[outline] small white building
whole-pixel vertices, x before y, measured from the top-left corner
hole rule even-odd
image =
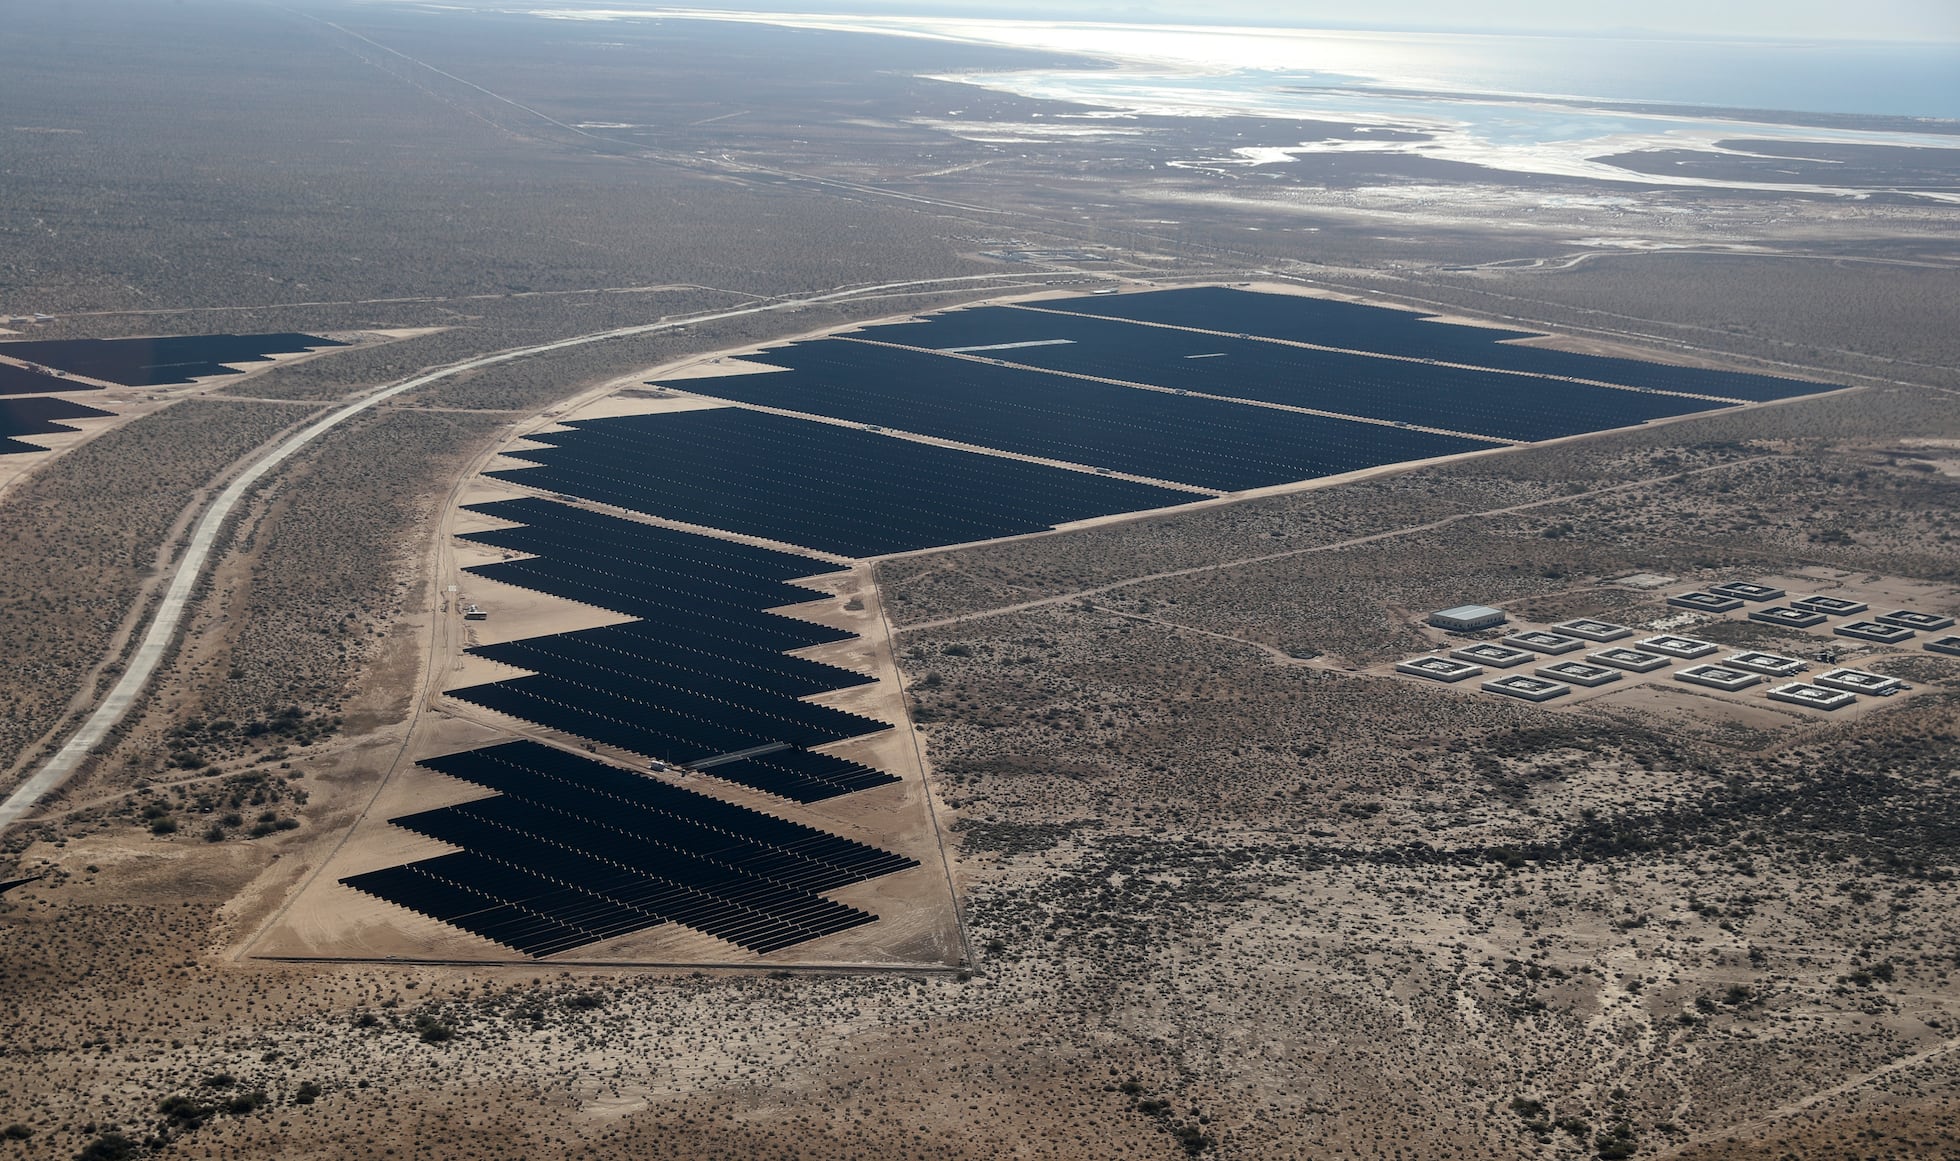
[[[1508,618],[1502,610],[1480,605],[1465,605],[1431,613],[1427,619],[1430,625],[1452,631],[1465,632],[1489,628],[1504,624]]]
[[[1739,598],[1701,591],[1692,591],[1667,597],[1667,605],[1702,612],[1720,613],[1732,611],[1743,607],[1745,602]]]
[[[1713,643],[1697,639],[1668,635],[1661,635],[1641,640],[1638,644],[1641,649],[1683,659],[1694,659],[1717,652],[1720,647]]]
[[[1822,710],[1834,710],[1855,703],[1856,698],[1852,693],[1825,688],[1814,684],[1795,682],[1770,688],[1767,696],[1772,700]]]
[[[1427,656],[1401,662],[1396,665],[1397,672],[1448,682],[1454,682],[1481,675],[1484,671],[1480,666],[1444,657]]]
[[[1874,620],[1861,620],[1834,627],[1833,632],[1837,635],[1880,644],[1897,644],[1917,636],[1913,630],[1894,625],[1884,624]]]
[[[1632,648],[1619,647],[1587,654],[1587,661],[1617,669],[1640,673],[1650,672],[1671,665],[1669,657]]]
[[[1592,619],[1582,618],[1561,623],[1552,627],[1557,631],[1572,636],[1603,643],[1622,639],[1632,635],[1633,630],[1624,626]]]
[[[1537,659],[1537,655],[1529,650],[1501,644],[1485,642],[1453,650],[1449,656],[1458,660],[1501,668],[1509,668]]]
[[[1713,664],[1701,664],[1678,671],[1673,675],[1675,680],[1725,691],[1734,692],[1759,683],[1765,680],[1762,675]]]
[[[1708,586],[1708,591],[1719,595],[1733,597],[1754,602],[1764,602],[1782,599],[1786,594],[1785,589],[1755,583],[1743,582],[1724,582]]]
[[[1597,687],[1621,680],[1624,674],[1619,670],[1578,661],[1563,661],[1538,668],[1534,671],[1538,676],[1585,687]]]
[[[1535,629],[1509,635],[1502,640],[1504,644],[1530,650],[1539,653],[1556,655],[1574,651],[1586,647],[1586,642],[1578,637],[1542,630]]]
[[[1807,628],[1824,623],[1827,619],[1826,614],[1785,606],[1772,606],[1749,611],[1747,617],[1752,621],[1792,628]]]
[[[1482,688],[1486,691],[1533,702],[1542,702],[1571,693],[1571,687],[1559,682],[1537,677],[1515,674],[1482,682]]]
[[[1951,628],[1955,623],[1955,619],[1950,616],[1906,610],[1896,610],[1875,616],[1871,619],[1883,624],[1920,631],[1930,631]]]
[[[1899,679],[1879,674],[1848,668],[1837,668],[1822,674],[1813,679],[1815,685],[1828,689],[1860,694],[1888,696],[1905,688],[1907,684]]]

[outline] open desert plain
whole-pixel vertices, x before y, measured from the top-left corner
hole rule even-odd
[[[1065,24],[1010,4],[781,12],[335,0],[81,0],[0,15],[0,1158],[1375,1159],[1960,1159],[1960,113],[1952,18],[1930,10],[1925,44],[1836,48],[1812,83],[1779,90],[1776,44],[1572,38],[1536,88],[1446,64],[1456,35],[1257,28]],[[1602,43],[1620,63],[1669,59],[1701,79],[1640,85],[1586,63]],[[1475,41],[1482,66],[1523,67],[1499,37]]]

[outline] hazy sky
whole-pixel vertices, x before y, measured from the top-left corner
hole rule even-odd
[[[1364,6],[1349,0],[803,0],[677,0],[672,6],[755,10],[978,15],[1184,23],[1230,22],[1304,26],[1595,33],[1632,30],[1689,36],[1927,40],[1960,41],[1960,0],[1641,0],[1617,5],[1585,0],[1379,0]]]

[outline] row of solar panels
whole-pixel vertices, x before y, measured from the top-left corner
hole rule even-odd
[[[59,421],[108,417],[113,413],[60,398],[42,397],[0,398],[0,454],[14,454],[47,450],[14,437],[39,435],[76,430],[71,426]]]
[[[473,510],[525,526],[467,534],[467,540],[537,556],[473,568],[473,574],[641,617],[625,624],[474,647],[473,654],[531,671],[528,675],[450,692],[451,696],[577,737],[661,759],[704,765],[704,773],[802,803],[898,781],[888,774],[807,747],[890,728],[886,723],[802,700],[807,695],[869,683],[874,678],[782,652],[853,634],[764,611],[821,595],[787,581],[829,569],[811,558],[667,529],[537,498],[478,506]],[[874,915],[821,898],[821,893],[914,866],[917,861],[554,747],[526,740],[425,760],[422,765],[498,792],[494,797],[392,819],[394,825],[460,848],[454,854],[345,878],[355,888],[534,956],[553,955],[672,921],[762,954],[873,921]]]
[[[1043,310],[1237,334],[1557,376],[1589,379],[1649,389],[1685,392],[1752,401],[1764,401],[1840,389],[1838,385],[1767,375],[1690,367],[1516,345],[1514,340],[1539,337],[1537,333],[1433,322],[1418,313],[1290,294],[1262,293],[1222,287],[1201,287],[1135,294],[1046,300],[1033,305]]]
[[[1095,474],[904,440],[869,432],[742,409],[715,409],[577,422],[567,430],[529,437],[554,446],[509,453],[540,466],[489,473],[514,483],[704,527],[718,528],[847,556],[869,556],[1039,531],[1059,523],[1190,502],[1194,494]]]
[[[917,865],[914,860],[526,740],[423,761],[424,766],[499,792],[496,796],[390,820],[397,826],[463,848],[456,853],[345,878],[344,884],[538,957],[674,921],[762,954],[874,920],[873,915],[821,898],[819,894]]]
[[[141,387],[187,383],[202,377],[240,373],[224,364],[262,362],[274,355],[347,345],[338,341],[297,333],[239,335],[227,334],[154,338],[37,340],[0,342],[0,356],[124,386]],[[0,371],[0,394],[89,389],[88,385],[16,368]]]

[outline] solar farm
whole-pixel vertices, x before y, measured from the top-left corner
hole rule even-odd
[[[75,431],[65,420],[109,418],[115,413],[62,398],[56,394],[101,390],[104,386],[149,387],[191,383],[204,377],[240,374],[236,368],[224,364],[266,363],[273,356],[348,345],[335,340],[293,333],[191,336],[147,339],[35,340],[0,342],[0,455],[43,452],[49,449],[19,438]]]
[[[529,498],[471,506],[469,512],[512,525],[464,534],[462,541],[526,556],[468,568],[466,575],[632,616],[626,623],[474,646],[467,652],[524,674],[449,691],[448,697],[610,756],[630,755],[637,770],[536,741],[517,741],[421,759],[421,767],[497,795],[392,817],[392,827],[457,848],[451,853],[343,877],[345,885],[526,955],[542,958],[675,923],[753,954],[767,954],[873,922],[877,916],[818,894],[915,867],[919,861],[778,816],[785,803],[807,806],[899,782],[889,773],[812,748],[892,730],[892,724],[802,699],[875,681],[865,674],[790,655],[787,651],[850,639],[853,633],[767,610],[805,603],[828,595],[788,581],[836,570],[821,560]],[[682,770],[777,800],[767,811],[645,775],[647,770]]]
[[[1533,335],[1427,320],[1411,312],[1284,294],[1200,288],[967,308],[745,355],[749,373],[655,381],[654,386],[740,405],[732,409],[580,420],[527,437],[536,445],[509,453],[520,465],[493,473],[520,486],[855,559],[1039,531],[1058,524],[1156,508],[1838,389],[1830,384],[1578,354],[1512,343]]]
[[[394,848],[422,856],[335,869],[337,883],[475,939],[473,955],[604,959],[619,952],[724,962],[857,958],[893,911],[854,903],[940,858],[916,760],[895,774],[868,755],[898,756],[911,737],[891,679],[807,654],[886,649],[881,621],[837,627],[836,577],[867,577],[871,559],[1062,526],[1833,389],[1830,385],[1607,359],[1507,344],[1525,335],[1425,320],[1402,311],[1214,288],[970,308],[765,350],[710,376],[656,378],[644,413],[560,420],[521,435],[479,479],[456,545],[472,600],[509,608],[512,593],[602,615],[561,630],[465,644],[444,703],[480,733],[419,763],[426,790],[386,814]],[[1479,646],[1411,674],[1449,681],[1441,667],[1536,656],[1528,642]],[[1514,674],[1482,688],[1535,702],[1565,692],[1559,677]],[[851,837],[865,817],[911,820],[904,843]],[[683,930],[696,942],[660,943],[661,933]]]
[[[58,397],[43,396],[0,398],[0,455],[42,451],[47,450],[15,437],[40,435],[76,430],[63,421],[109,417],[113,413]]]
[[[496,796],[394,819],[396,826],[460,847],[459,852],[348,878],[347,885],[539,957],[670,922],[686,924],[751,951],[766,953],[873,921],[875,916],[822,898],[819,893],[913,865],[911,860],[543,745],[521,741],[422,762],[433,770],[496,792]]]
[[[0,341],[0,356],[121,386],[142,387],[184,384],[208,377],[240,374],[231,364],[266,363],[273,356],[348,345],[339,341],[297,333],[240,335],[228,334],[150,338]],[[9,374],[0,380],[0,394],[47,389],[30,385],[38,380]],[[90,386],[54,378],[59,390],[76,390]]]

